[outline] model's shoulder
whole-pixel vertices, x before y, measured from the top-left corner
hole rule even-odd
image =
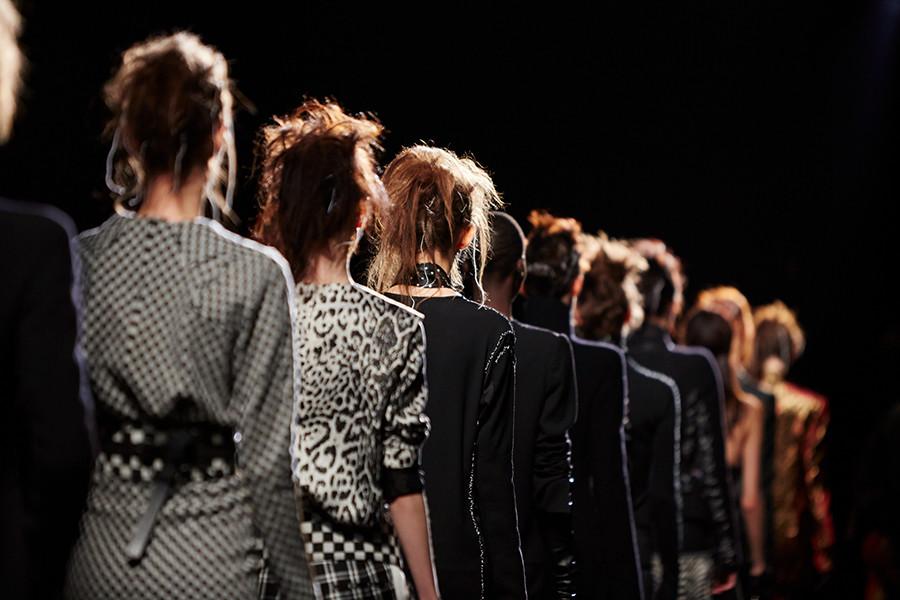
[[[517,344],[522,345],[538,347],[551,352],[562,353],[571,353],[571,343],[568,336],[559,333],[548,329],[520,322],[514,319],[511,321],[517,340]]]
[[[0,198],[0,216],[17,229],[23,239],[27,239],[38,244],[49,241],[53,242],[63,239],[72,239],[76,234],[75,225],[67,214],[53,206],[36,203],[26,203]]]
[[[293,289],[293,278],[287,261],[276,249],[227,230],[219,223],[209,219],[201,218],[194,221],[190,230],[194,239],[190,246],[191,258],[200,262],[209,261],[219,258],[225,258],[226,262],[244,269],[252,269],[262,277],[252,278],[269,284],[274,280],[284,281],[289,287]]]
[[[510,335],[515,336],[513,326],[507,317],[492,307],[473,301],[463,297],[459,297],[459,305],[464,310],[470,314],[480,328],[489,334],[498,335]]]
[[[424,315],[417,310],[401,302],[388,297],[364,285],[354,282],[351,285],[354,293],[358,294],[362,302],[372,310],[381,313],[392,315],[400,321],[406,323],[420,323],[423,319]]]

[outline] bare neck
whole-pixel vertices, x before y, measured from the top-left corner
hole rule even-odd
[[[514,299],[514,295],[512,292],[512,277],[506,279],[498,282],[494,281],[485,282],[485,304],[490,307],[496,310],[508,318],[512,318],[512,303]]]
[[[154,218],[172,222],[190,221],[200,215],[204,197],[205,177],[202,173],[196,172],[183,182],[177,190],[174,189],[172,176],[168,174],[158,176],[152,179],[148,184],[138,212],[139,216]]]
[[[334,249],[334,251],[329,253],[323,252],[318,254],[311,258],[310,262],[305,275],[302,279],[304,283],[316,284],[319,285],[341,283],[349,283],[351,280],[348,274],[346,249],[343,253],[340,249]]]

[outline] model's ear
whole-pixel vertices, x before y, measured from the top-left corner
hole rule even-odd
[[[470,224],[465,227],[460,236],[459,241],[457,245],[457,250],[461,250],[469,246],[474,238],[475,234],[475,228]]]

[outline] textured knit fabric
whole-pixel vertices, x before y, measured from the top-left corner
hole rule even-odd
[[[293,475],[309,509],[302,524],[307,553],[313,570],[317,596],[324,598],[394,598],[395,574],[403,574],[398,544],[385,514],[385,504],[402,495],[422,492],[420,450],[428,435],[429,422],[424,413],[427,398],[424,331],[421,314],[353,283],[319,285],[297,284],[297,327],[296,346],[301,360],[304,385],[300,394],[292,443]],[[405,596],[406,589],[396,591]]]
[[[312,596],[300,531],[299,506],[292,489],[289,452],[291,416],[297,381],[291,346],[291,286],[286,264],[270,250],[231,234],[207,219],[173,223],[152,219],[116,216],[79,238],[85,306],[85,346],[91,385],[99,410],[114,417],[168,425],[207,423],[232,429],[237,449],[237,471],[214,479],[178,483],[160,511],[143,559],[133,565],[123,552],[150,497],[152,482],[124,480],[98,465],[67,581],[68,598],[247,598],[256,596],[264,543],[284,600]]]

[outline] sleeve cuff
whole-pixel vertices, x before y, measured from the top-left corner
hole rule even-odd
[[[422,476],[418,464],[411,467],[403,469],[396,469],[384,468],[382,476],[382,484],[385,501],[389,503],[401,496],[405,495],[421,493],[424,488]]]

